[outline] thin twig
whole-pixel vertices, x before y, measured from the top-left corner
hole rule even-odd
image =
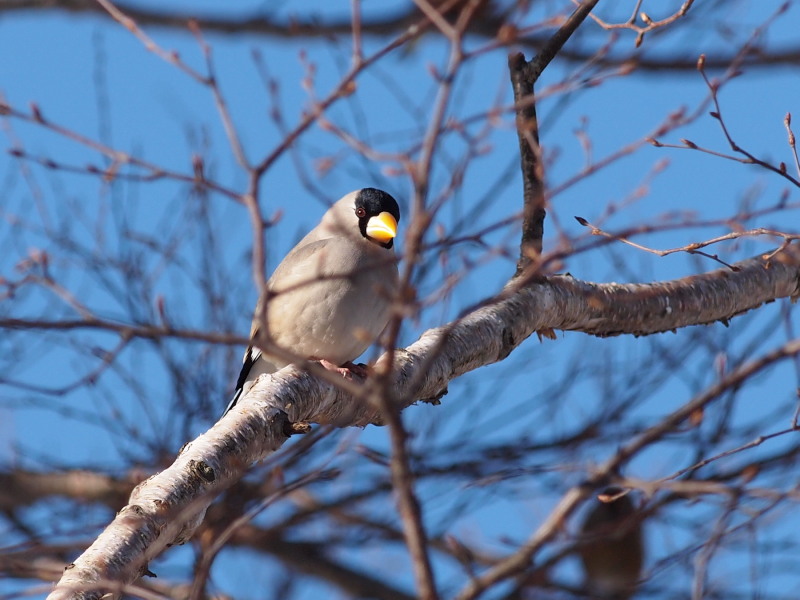
[[[175,51],[168,51],[162,48],[139,27],[134,19],[125,14],[122,10],[118,9],[110,0],[96,0],[108,13],[111,17],[132,33],[135,37],[141,41],[145,48],[166,62],[175,66],[183,72],[188,75],[199,83],[208,84],[208,79],[197,71],[188,66]]]
[[[684,4],[673,14],[660,20],[655,21],[650,18],[648,14],[640,10],[642,4],[642,0],[638,0],[630,18],[625,23],[613,24],[605,21],[594,15],[591,16],[597,24],[607,30],[620,29],[629,29],[637,33],[635,44],[637,48],[642,44],[645,34],[649,32],[669,25],[681,18],[684,17],[693,4],[694,0],[685,0]],[[645,24],[644,26],[636,25],[636,19],[637,15]]]
[[[35,162],[49,169],[61,170],[98,177],[108,180],[119,178],[133,180],[153,181],[161,179],[171,179],[196,185],[221,194],[237,202],[242,202],[240,194],[206,178],[194,171],[191,175],[169,170],[123,151],[117,150],[52,121],[45,117],[38,105],[32,103],[30,113],[0,102],[0,116],[5,116],[36,125],[97,152],[110,160],[111,164],[105,169],[91,165],[81,167],[61,163],[48,158],[43,158],[30,154],[22,148],[14,147],[9,150],[10,154],[18,158]],[[120,174],[119,169],[124,165],[129,165],[148,171],[142,174]]]
[[[800,178],[800,157],[799,159],[796,143],[796,138],[791,126],[791,113],[787,113],[784,119],[784,123],[788,136],[788,141],[793,157],[798,178]]]
[[[553,59],[561,50],[564,45],[591,12],[599,0],[586,0],[579,3],[576,9],[558,30],[550,37],[536,56],[529,64],[527,77],[532,82],[536,82],[541,74]]]
[[[219,115],[234,156],[241,167],[247,171],[251,168],[242,144],[241,139],[235,126],[226,101],[219,86],[212,54],[212,48],[203,38],[201,30],[195,21],[191,21],[189,25],[191,30],[199,44],[206,62],[207,75],[205,79],[206,86],[211,89]]]
[[[209,579],[211,567],[215,558],[238,530],[251,521],[272,504],[288,495],[313,483],[320,481],[333,479],[339,472],[335,470],[317,470],[311,473],[304,474],[297,479],[284,485],[256,504],[236,519],[223,531],[216,535],[212,544],[203,553],[195,570],[194,583],[189,600],[198,600],[204,596],[204,587]]]
[[[691,254],[699,254],[710,258],[734,270],[735,268],[721,260],[715,255],[711,255],[698,251],[702,248],[725,241],[746,237],[767,236],[782,238],[785,243],[800,239],[800,234],[793,234],[765,228],[758,228],[742,231],[735,231],[707,240],[699,242],[693,242],[684,246],[672,248],[665,250],[659,250],[639,244],[627,239],[622,235],[608,233],[593,225],[583,217],[574,217],[580,224],[590,229],[592,235],[603,236],[620,242],[646,252],[662,257],[675,253],[684,252]],[[768,253],[765,258],[769,257]]]
[[[670,475],[653,482],[653,485],[657,486],[662,482],[671,481],[695,471],[721,459],[726,458],[746,450],[757,447],[770,440],[790,434],[798,432],[798,427],[794,426],[773,433],[761,435],[747,443],[732,449],[727,450],[697,462]]]

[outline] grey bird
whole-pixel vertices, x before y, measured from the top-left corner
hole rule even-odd
[[[580,547],[579,552],[585,574],[585,584],[592,597],[607,600],[626,600],[632,596],[640,579],[644,558],[644,537],[641,520],[636,516],[636,509],[630,498],[630,494],[621,488],[612,486],[602,491],[598,496],[582,524],[581,534],[589,539],[586,544]]]
[[[380,335],[389,321],[391,301],[398,285],[398,271],[393,248],[400,216],[398,203],[390,194],[374,188],[365,188],[348,194],[331,206],[319,223],[287,254],[269,279],[266,292],[256,310],[251,332],[251,344],[245,353],[234,396],[226,410],[225,415],[252,386],[259,375],[274,372],[292,362],[258,349],[256,343],[259,338],[266,339],[277,347],[301,358],[320,361],[327,368],[345,373],[362,371],[351,362],[362,354]]]

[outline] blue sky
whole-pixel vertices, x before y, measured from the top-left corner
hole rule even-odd
[[[732,363],[780,344],[786,338],[781,301],[753,315],[734,319],[731,324],[643,339],[600,340],[577,333],[559,333],[556,341],[528,340],[508,362],[481,370],[454,382],[440,407],[414,406],[403,417],[415,436],[411,447],[422,452],[473,430],[481,445],[515,438],[548,439],[574,431],[576,420],[603,411],[604,387],[632,387],[652,354],[670,342],[684,358],[674,376],[636,403],[612,437],[557,463],[520,466],[545,468],[554,493],[534,497],[525,477],[488,494],[487,506],[452,526],[458,535],[472,535],[501,550],[524,538],[551,507],[560,486],[576,482],[634,431],[646,427],[715,380],[714,358],[725,352]],[[34,101],[48,119],[170,169],[191,174],[191,154],[208,155],[207,171],[223,184],[239,192],[247,183],[229,148],[209,92],[148,51],[129,32],[105,18],[34,12],[0,18],[0,90],[9,104],[22,108]],[[233,294],[230,330],[245,337],[256,295],[249,269],[250,230],[244,208],[224,198],[192,199],[187,185],[171,182],[106,184],[93,177],[31,167],[27,178],[18,160],[0,154],[0,185],[5,225],[0,226],[0,275],[8,277],[32,247],[63,257],[53,268],[81,301],[104,317],[128,319],[131,309],[114,291],[116,283],[99,279],[40,231],[41,226],[67,232],[87,248],[129,259],[151,275],[148,295],[162,295],[176,326],[211,328],[194,282],[179,265],[148,256],[138,245],[117,238],[121,230],[179,241],[176,256],[190,266],[207,233],[219,242],[217,258],[230,278],[216,283]],[[152,456],[154,438],[167,454],[209,427],[227,398],[204,397],[206,409],[183,422],[165,363],[148,343],[136,343],[119,359],[127,372],[143,375],[139,394],[124,387],[125,375],[109,372],[94,386],[56,397],[31,393],[10,384],[0,388],[0,457],[5,465],[99,465],[110,470]],[[643,222],[656,223],[672,211],[692,211],[698,219],[730,217],[745,197],[761,207],[775,203],[787,182],[766,172],[698,152],[646,147],[555,196],[546,228],[545,248],[557,245],[556,221],[566,235],[580,240],[587,232],[572,217],[600,220],[610,203],[622,205],[659,160],[669,162],[648,184],[648,194],[603,222],[610,231]],[[557,59],[536,88],[546,96],[538,106],[548,158],[547,184],[557,186],[580,170],[585,159],[575,130],[585,129],[599,158],[651,132],[669,113],[684,105],[693,111],[708,91],[698,72],[639,74],[564,93],[552,87],[578,67]],[[315,64],[314,89],[324,97],[347,67],[350,40],[272,40],[250,35],[209,36],[220,84],[248,154],[254,160],[280,143],[282,133],[268,117],[272,103],[252,56],[258,50],[267,73],[278,82],[279,106],[289,126],[297,122],[309,98],[301,83],[307,64]],[[328,132],[314,126],[266,175],[260,200],[267,214],[282,214],[279,225],[267,231],[270,269],[322,213],[326,204],[351,190],[370,185],[387,189],[408,208],[409,180],[391,173],[397,163],[364,161]],[[425,126],[435,90],[429,67],[441,68],[447,52],[441,40],[426,38],[406,54],[397,52],[360,76],[353,100],[335,105],[328,115],[390,153],[414,146]],[[738,143],[760,157],[791,162],[782,121],[786,112],[800,112],[797,66],[747,71],[719,94],[725,118]],[[470,163],[463,184],[435,221],[446,232],[484,196],[492,196],[491,209],[459,233],[469,233],[520,211],[521,190],[513,120],[507,115],[485,137],[487,152]],[[97,358],[76,349],[83,342],[110,350],[115,337],[86,331],[71,338],[9,334],[0,363],[5,381],[62,385],[97,365]],[[446,274],[468,261],[481,263],[461,279],[444,304],[429,307],[402,331],[406,343],[494,292],[513,272],[513,259],[488,256],[482,248],[463,245],[450,250],[447,263],[434,261],[419,289],[432,294]],[[661,258],[619,245],[579,254],[563,265],[575,277],[592,281],[650,281],[680,277],[716,268],[713,262],[683,255]],[[451,113],[462,118],[511,101],[504,49],[488,52],[468,65],[456,81]],[[748,385],[732,417],[735,422],[759,422],[763,434],[789,425],[797,379],[787,363]],[[12,120],[4,129],[4,147],[21,142],[28,152],[73,165],[104,164],[94,152],[35,126]],[[198,344],[172,341],[159,350],[209,373],[214,393],[224,394],[241,348],[214,353],[206,364]],[[645,479],[666,475],[686,465],[689,446],[678,438],[635,459],[628,474]],[[716,121],[705,115],[663,141],[685,138],[726,153],[727,147]],[[636,241],[659,248],[675,247],[728,231],[720,227],[684,229],[638,237]],[[148,32],[167,49],[175,49],[194,68],[203,69],[202,54],[188,33],[155,29]],[[437,157],[431,192],[440,191],[466,146],[450,135]],[[32,292],[9,310],[11,315],[70,315],[46,293]],[[432,484],[419,492],[434,506],[426,515],[432,528],[458,499],[458,489]],[[679,46],[693,57],[722,45],[715,33],[679,36],[656,47],[657,53]],[[779,48],[791,42],[800,13],[795,5],[771,29],[763,44]],[[773,247],[772,241],[730,243],[715,250],[731,262]],[[764,18],[743,2],[731,4],[736,40]],[[388,447],[384,430],[374,427],[342,437],[380,450]],[[797,231],[796,210],[748,224]],[[515,255],[516,231],[509,227],[486,239]],[[320,9],[321,2],[284,3],[278,15]],[[209,233],[188,223],[201,207],[209,212]],[[236,591],[236,578],[217,572],[215,581],[224,591]],[[650,542],[655,558],[666,552],[672,542],[655,536]],[[321,175],[314,169],[327,156],[339,160],[336,168]],[[450,564],[443,584],[458,587],[461,574]],[[188,558],[181,549],[166,557],[163,569]],[[550,14],[563,11],[569,3],[549,2],[540,9]],[[173,4],[214,11],[216,2]],[[143,322],[154,315],[153,306],[137,307]],[[623,32],[619,48],[631,49],[633,37]],[[303,186],[303,175],[313,180],[316,196]],[[726,418],[723,402],[708,417]],[[377,49],[379,41],[366,38],[365,51]],[[572,369],[591,376],[569,381]],[[573,43],[590,44],[595,37],[587,36]],[[26,225],[8,224],[10,214]],[[367,3],[365,13],[382,10]],[[796,310],[787,319],[797,326]],[[108,435],[110,421],[120,426]]]

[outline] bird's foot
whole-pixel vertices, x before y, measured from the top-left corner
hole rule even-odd
[[[351,361],[349,361],[341,365],[337,365],[326,360],[322,359],[320,363],[325,369],[337,372],[342,375],[345,379],[352,380],[355,376],[362,379],[366,378],[368,374],[368,370],[365,364],[356,364]]]

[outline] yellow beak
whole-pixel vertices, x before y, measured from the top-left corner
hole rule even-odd
[[[394,217],[389,212],[382,212],[377,215],[370,218],[367,224],[366,231],[368,237],[379,242],[384,243],[394,238],[397,232],[397,223]]]

